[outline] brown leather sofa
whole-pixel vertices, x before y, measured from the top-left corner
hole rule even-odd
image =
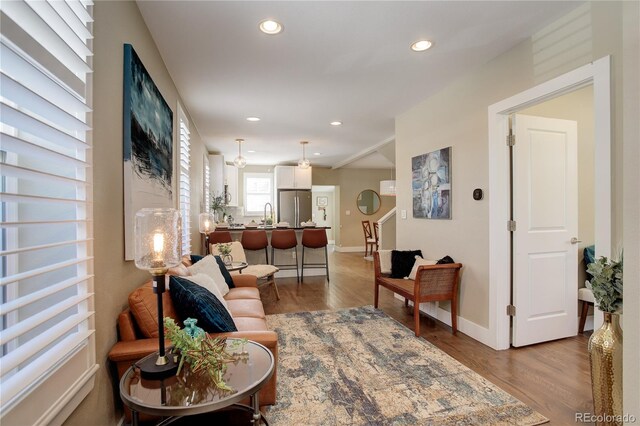
[[[129,297],[129,308],[125,309],[118,317],[119,340],[110,351],[109,358],[117,367],[119,379],[133,363],[158,349],[157,328],[157,296],[153,293],[152,282],[150,281],[132,292]],[[231,289],[225,297],[238,331],[225,333],[211,333],[212,337],[246,338],[266,346],[273,353],[277,367],[277,334],[267,328],[264,310],[257,287],[257,277],[244,274],[232,276],[236,287]],[[259,392],[260,406],[275,405],[277,368],[272,377]],[[163,307],[165,317],[172,317],[179,325],[183,319],[178,317],[168,292],[163,294]],[[185,257],[183,264],[170,270],[170,275],[188,276],[190,271],[185,267],[191,264]]]

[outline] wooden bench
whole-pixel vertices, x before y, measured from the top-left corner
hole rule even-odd
[[[419,304],[426,302],[451,300],[451,319],[454,336],[457,331],[457,314],[459,274],[462,264],[458,263],[419,266],[415,280],[390,278],[388,274],[381,272],[380,254],[377,250],[374,254],[375,282],[375,290],[374,307],[378,308],[379,294],[379,286],[384,287],[405,298],[405,307],[410,299],[414,304],[415,335],[419,336],[420,327]]]

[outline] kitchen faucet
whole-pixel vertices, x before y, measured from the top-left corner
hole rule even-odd
[[[269,206],[270,210],[270,215],[269,217],[273,218],[273,207],[271,203],[267,202],[264,207],[264,215],[265,225],[267,225],[267,206]]]

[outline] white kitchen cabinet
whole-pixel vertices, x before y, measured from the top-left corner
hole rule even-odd
[[[210,177],[210,189],[211,193],[215,196],[220,195],[224,193],[225,175],[225,164],[223,155],[209,155]]]
[[[311,189],[312,184],[311,182],[312,168],[302,169],[296,166],[277,166],[274,168],[275,172],[276,189]]]
[[[238,169],[233,165],[225,165],[226,175],[227,194],[228,206],[236,207],[242,204],[241,203],[239,198],[238,183]]]
[[[312,189],[312,166],[305,169],[298,167],[294,167],[294,173],[296,189]]]
[[[274,168],[275,174],[276,189],[295,189],[295,172],[293,166],[277,166]]]

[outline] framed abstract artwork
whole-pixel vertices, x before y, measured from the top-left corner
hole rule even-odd
[[[412,183],[413,205],[413,218],[440,219],[451,219],[451,200],[452,196],[451,185],[451,147],[449,147],[418,156],[412,158]]]
[[[328,206],[328,197],[326,196],[319,196],[316,198],[316,202],[317,206],[324,207]]]
[[[140,208],[174,207],[173,198],[173,112],[162,96],[131,44],[124,44],[123,104],[123,152],[125,260],[134,260],[134,216]]]

